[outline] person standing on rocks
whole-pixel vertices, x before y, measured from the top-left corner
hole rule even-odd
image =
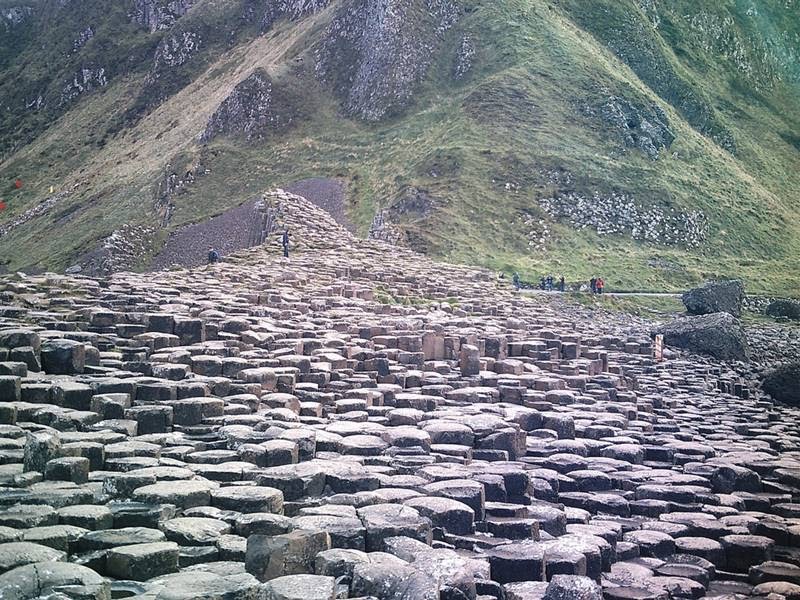
[[[597,291],[598,294],[602,295],[604,290],[605,284],[603,278],[598,278],[596,283]]]
[[[515,289],[519,290],[521,285],[520,278],[519,274],[516,272],[514,272],[512,277],[512,281]]]
[[[289,258],[289,235],[288,228],[283,230],[282,237],[282,242],[283,254],[285,258]]]
[[[208,263],[210,264],[218,262],[221,258],[219,252],[215,248],[210,246],[208,250]]]
[[[593,277],[592,277],[590,281],[590,287],[592,295],[597,293],[597,278]]]
[[[559,284],[558,284],[560,293],[561,292],[565,292],[565,279],[563,275],[559,277]]]

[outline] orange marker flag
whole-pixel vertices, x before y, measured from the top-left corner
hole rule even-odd
[[[2,211],[6,209],[7,207],[6,202],[2,200],[0,200],[0,211]]]
[[[16,179],[14,184],[16,189],[18,189],[22,188],[23,184],[22,180],[20,179]]]

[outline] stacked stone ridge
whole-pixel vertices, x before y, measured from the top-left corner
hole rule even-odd
[[[278,238],[207,267],[142,274],[120,273],[101,280],[53,275],[3,277],[0,288],[0,598],[308,600],[465,600],[737,598],[798,598],[800,581],[800,412],[759,397],[721,361],[678,353],[655,363],[647,322],[584,312],[548,298],[514,296],[508,284],[483,270],[441,264],[381,242],[356,239],[304,199],[277,191],[271,195],[292,235],[291,257],[283,259]]]

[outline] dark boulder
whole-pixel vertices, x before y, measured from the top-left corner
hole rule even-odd
[[[765,310],[766,315],[772,317],[780,317],[795,320],[800,320],[800,301],[784,299],[778,299],[780,300],[775,300],[768,305]]]
[[[746,361],[748,357],[748,344],[743,330],[739,321],[725,311],[713,314],[698,316],[690,316],[677,319],[655,330],[654,334],[662,334],[666,345],[685,349],[697,353],[709,355],[721,360],[732,361]]]
[[[743,283],[739,280],[727,280],[725,281],[708,282],[701,287],[690,290],[682,295],[682,300],[689,314],[696,315],[702,315],[721,312],[725,312],[740,318],[742,311],[742,305],[745,293]]]
[[[796,405],[800,405],[800,362],[795,362],[782,365],[767,373],[763,380],[762,385],[763,390],[776,400],[790,404]]]

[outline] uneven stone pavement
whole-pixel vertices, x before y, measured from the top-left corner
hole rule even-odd
[[[276,193],[284,219],[294,233],[290,260],[282,259],[278,239],[204,268],[142,274],[121,273],[104,280],[53,275],[3,278],[0,289],[0,598],[281,599],[375,598],[389,600],[768,598],[800,598],[800,411],[771,404],[724,364],[679,353],[663,363],[653,361],[648,323],[554,306],[548,298],[516,296],[488,271],[440,264],[379,242],[356,240],[322,211],[290,194]]]

